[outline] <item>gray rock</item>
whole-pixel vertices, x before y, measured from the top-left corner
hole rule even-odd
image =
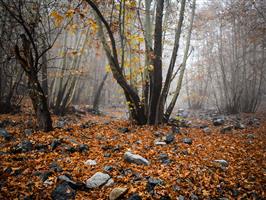
[[[159,131],[155,131],[157,132],[154,132],[154,134],[156,137],[160,137],[164,134],[163,133]]]
[[[214,118],[213,119],[213,125],[215,126],[219,126],[223,125],[225,121],[223,116],[218,117]]]
[[[60,145],[62,144],[60,143],[62,143],[60,139],[53,139],[51,145],[52,150],[53,150]]]
[[[132,153],[128,151],[128,153],[127,151],[124,155],[124,160],[130,163],[141,164],[145,165],[149,165],[150,163],[149,161],[141,156],[136,154],[132,154]]]
[[[173,127],[171,129],[173,133],[178,134],[180,133],[180,131],[179,127],[175,126],[171,126]]]
[[[193,194],[190,196],[190,200],[198,200],[199,199],[198,196],[197,196]]]
[[[113,179],[111,177],[104,186],[109,187],[114,185],[115,183]]]
[[[59,180],[68,182],[69,183],[76,184],[76,182],[72,181],[70,178],[65,175],[60,175],[58,178]]]
[[[59,120],[58,122],[57,120],[57,124],[56,122],[55,128],[63,128],[65,125],[65,121],[61,120]]]
[[[104,168],[104,171],[109,172],[113,170],[114,168],[111,166],[104,166],[103,170]]]
[[[175,139],[175,135],[172,133],[170,133],[166,135],[165,142],[168,144],[172,143],[172,141],[173,143]]]
[[[107,174],[100,172],[95,173],[91,178],[89,178],[86,182],[87,189],[88,188],[96,188],[101,186],[105,184],[111,177]]]
[[[190,138],[183,138],[182,141],[183,143],[191,145],[192,143],[192,139]]]
[[[50,169],[56,172],[62,172],[63,171],[61,167],[59,166],[57,162],[52,162],[49,167],[50,167]]]
[[[171,162],[167,154],[165,153],[163,153],[159,155],[159,157],[160,161],[164,164],[169,164]]]
[[[162,141],[155,141],[155,145],[159,146],[162,145],[160,146],[166,145],[166,142]]]
[[[224,127],[219,131],[223,134],[228,133],[230,133],[233,129],[234,127],[232,125],[229,125]]]
[[[178,197],[178,200],[185,200],[185,197],[181,195]]]
[[[211,131],[209,127],[205,127],[204,129],[203,127],[203,132],[208,134],[212,132]]]
[[[142,200],[142,198],[136,193],[132,194],[128,199],[129,200]]]
[[[11,140],[12,139],[12,135],[9,134],[5,129],[1,128],[0,129],[0,136],[1,136],[7,141]]]
[[[255,135],[253,134],[248,134],[247,137],[249,139],[255,139]]]
[[[237,129],[243,130],[241,129],[245,129],[245,125],[240,122],[237,122],[234,127],[237,131]]]
[[[80,144],[77,148],[78,151],[81,152],[87,152],[89,150],[89,146],[86,144]]]
[[[128,133],[129,131],[130,130],[126,127],[122,127],[118,128],[119,131],[123,133]]]
[[[127,193],[128,189],[129,188],[122,188],[118,187],[120,188],[114,188],[109,195],[109,199],[112,200],[116,200],[122,197]]]
[[[227,161],[222,159],[218,160],[214,160],[213,162],[217,163],[222,167],[228,167],[229,165]]]
[[[25,129],[24,132],[25,135],[28,136],[32,135],[33,133],[32,129]]]
[[[31,151],[33,150],[33,144],[28,140],[26,140],[24,141],[13,147],[12,146],[11,152],[14,153],[19,153]]]
[[[148,180],[146,187],[146,188],[149,193],[153,193],[154,191],[155,186],[160,185],[164,184],[162,183],[164,182],[160,179],[157,179],[150,177]]]
[[[70,186],[67,182],[62,182],[64,183],[59,184],[52,193],[52,195],[51,195],[53,200],[74,200],[76,195],[76,191],[71,187]]]
[[[97,165],[97,164],[96,160],[88,160],[83,163],[86,165],[91,165],[89,166]]]

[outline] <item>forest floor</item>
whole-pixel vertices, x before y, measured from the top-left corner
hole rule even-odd
[[[229,126],[235,123],[234,119],[225,118],[225,123],[219,126],[214,126],[211,120],[192,118],[189,127],[180,127],[179,131],[171,126],[137,126],[127,121],[119,120],[112,117],[87,114],[83,116],[69,115],[63,118],[53,117],[54,123],[57,128],[48,133],[34,130],[34,120],[30,114],[21,113],[14,115],[0,115],[1,131],[6,130],[11,137],[4,138],[0,136],[0,199],[53,199],[87,199],[91,200],[108,199],[110,194],[112,200],[117,198],[136,200],[141,199],[222,199],[266,199],[266,121],[263,114],[255,117],[260,119],[256,119],[252,116],[241,116],[241,121],[245,127],[238,127]],[[128,151],[141,156],[149,161],[149,165],[138,164],[127,162],[124,155]],[[94,180],[88,179],[98,172],[110,175],[106,180]],[[91,189],[86,188],[87,179],[98,182],[99,187]]]

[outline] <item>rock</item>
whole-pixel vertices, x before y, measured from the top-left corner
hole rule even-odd
[[[247,137],[249,139],[255,139],[255,135],[253,134],[248,134]]]
[[[55,200],[72,200],[72,199],[74,200],[76,195],[76,191],[71,187],[70,186],[67,182],[64,182],[58,185],[57,186],[53,191],[52,194],[52,199]]]
[[[197,196],[193,194],[190,196],[190,200],[198,200],[199,199],[198,196]]]
[[[43,152],[47,150],[48,150],[48,145],[46,144],[41,144],[39,143],[35,145],[35,149],[39,151]]]
[[[33,150],[33,144],[28,140],[26,140],[21,143],[13,147],[12,146],[11,152],[14,153],[19,153],[31,151]]]
[[[165,143],[167,142],[159,141],[155,141],[155,145],[159,146],[162,145],[162,146],[167,144]]]
[[[5,129],[1,128],[0,129],[0,136],[1,136],[7,141],[11,140],[12,139],[12,135],[9,134]]]
[[[148,180],[146,187],[146,188],[149,193],[153,193],[155,186],[160,185],[164,184],[162,183],[164,182],[160,179],[157,179],[150,177]]]
[[[250,118],[248,122],[248,125],[252,125],[259,126],[260,124],[260,123],[259,119],[255,118]]]
[[[165,195],[161,197],[160,196],[160,200],[171,200],[171,197],[169,195]]]
[[[209,127],[205,127],[204,129],[203,127],[203,132],[208,134],[212,132],[211,131]]]
[[[160,137],[165,134],[161,133],[163,132],[157,131],[153,133],[155,134],[154,135],[157,137]]]
[[[109,153],[104,153],[104,157],[108,157],[106,158],[111,157],[111,154]]]
[[[170,161],[168,155],[165,153],[163,153],[159,155],[159,158],[163,164],[168,164],[172,161]]]
[[[57,178],[62,181],[66,181],[67,182],[75,185],[77,183],[75,182],[70,179],[71,178],[65,175],[61,175]]]
[[[136,193],[132,194],[128,199],[129,200],[142,200],[142,198]]]
[[[223,134],[228,133],[232,131],[234,127],[232,125],[229,125],[224,127],[219,131]]]
[[[207,124],[203,124],[199,126],[200,129],[204,129],[208,127],[208,125]]]
[[[177,192],[181,190],[181,188],[179,186],[175,185],[174,184],[173,189],[176,193]]]
[[[55,128],[60,128],[58,129],[64,128],[65,124],[65,121],[61,120],[57,121],[57,122],[55,126]]]
[[[32,135],[33,131],[32,129],[25,129],[24,132],[25,135],[28,136]]]
[[[114,168],[111,166],[104,166],[104,171],[109,172],[113,170]]]
[[[175,126],[171,126],[173,127],[171,129],[173,133],[178,134],[180,133],[180,131],[179,127]]]
[[[109,196],[109,199],[112,200],[116,200],[122,197],[127,193],[128,189],[129,188],[114,188],[111,192]]]
[[[123,133],[128,133],[129,131],[130,130],[126,127],[122,127],[118,128],[119,131]]]
[[[86,165],[91,165],[89,166],[97,165],[97,164],[96,160],[88,160],[83,163]]]
[[[192,139],[190,138],[183,138],[182,141],[183,143],[191,145],[192,143]]]
[[[60,143],[62,143],[60,139],[53,139],[51,145],[52,150],[53,150],[60,145],[62,144]]]
[[[168,144],[172,143],[175,139],[175,135],[172,133],[170,133],[166,135],[165,142]]]
[[[132,154],[132,153],[128,151],[128,153],[127,151],[124,155],[124,160],[130,163],[140,164],[141,166],[141,164],[145,165],[149,165],[150,164],[148,160],[139,155],[135,154]]]
[[[89,150],[89,146],[86,144],[82,144],[78,146],[77,149],[79,152],[87,152]]]
[[[66,145],[65,148],[66,151],[70,153],[74,153],[78,150],[76,148],[68,145]]]
[[[91,178],[89,178],[86,182],[87,189],[88,188],[96,188],[101,186],[105,184],[111,177],[107,174],[100,172],[95,173]]]
[[[105,185],[107,187],[113,186],[115,183],[113,179],[111,178],[110,178]]]
[[[52,162],[49,167],[50,167],[50,169],[56,172],[62,172],[63,171],[61,167],[59,166],[57,162]]]
[[[236,130],[240,129],[241,130],[245,129],[245,125],[240,122],[236,122],[236,125],[235,123],[234,127]]]
[[[185,200],[185,197],[181,195],[179,195],[178,200]]]
[[[45,182],[53,173],[50,171],[38,171],[34,173],[34,175],[39,176],[42,181]]]
[[[214,126],[218,126],[223,125],[225,121],[223,116],[219,116],[221,117],[217,117],[213,118],[213,124]]]
[[[217,163],[222,167],[228,167],[229,165],[227,161],[222,159],[218,160],[214,160],[213,162]]]

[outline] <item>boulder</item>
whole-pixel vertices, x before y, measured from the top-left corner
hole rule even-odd
[[[204,129],[203,127],[203,132],[207,134],[211,133],[211,131],[209,127],[205,127]]]
[[[122,188],[118,187],[120,188],[114,188],[111,192],[109,196],[109,199],[112,200],[116,200],[122,197],[127,193],[128,189],[129,188]]]
[[[230,133],[233,129],[234,127],[232,125],[229,125],[224,127],[219,131],[223,134],[228,133]]]
[[[105,184],[111,177],[107,174],[100,172],[95,173],[91,178],[89,178],[86,182],[87,189],[88,188],[96,188],[101,186]]]
[[[133,163],[141,165],[141,164],[145,165],[149,165],[150,164],[148,160],[139,155],[135,154],[132,153],[128,151],[128,153],[127,151],[124,155],[124,160],[130,163]]]
[[[223,116],[218,117],[213,118],[212,122],[213,120],[213,125],[215,126],[219,126],[223,125],[225,121]]]

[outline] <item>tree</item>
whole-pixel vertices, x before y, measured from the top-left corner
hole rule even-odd
[[[127,101],[132,118],[139,124],[157,124],[167,122],[172,111],[172,103],[169,111],[168,112],[164,112],[167,97],[170,86],[170,81],[172,77],[176,59],[184,14],[186,0],[181,1],[180,21],[176,31],[176,41],[174,45],[172,57],[173,62],[170,65],[168,69],[168,77],[162,93],[163,83],[163,71],[162,66],[163,44],[163,14],[165,10],[165,0],[157,0],[153,5],[156,6],[155,24],[154,31],[154,37],[152,40],[152,32],[150,12],[150,6],[152,5],[152,1],[148,0],[145,1],[146,8],[145,15],[146,22],[143,28],[146,52],[146,64],[147,64],[145,72],[146,72],[142,91],[142,98],[133,86],[128,83],[124,74],[124,70],[121,64],[121,59],[119,59],[117,45],[114,34],[111,27],[95,2],[91,0],[86,0],[86,1],[94,11],[96,15],[96,19],[99,27],[99,34],[109,62],[112,73],[118,84],[122,87]],[[104,30],[106,30],[110,43],[110,47],[107,39],[106,39]],[[141,16],[138,17],[141,25],[142,25]],[[129,4],[137,5],[132,1]],[[119,42],[123,47],[124,42]],[[176,100],[174,98],[173,103],[175,104]],[[133,9],[137,10],[136,5]],[[125,48],[121,47],[122,51]],[[181,73],[180,79],[183,75]],[[195,6],[193,8],[195,11]]]

